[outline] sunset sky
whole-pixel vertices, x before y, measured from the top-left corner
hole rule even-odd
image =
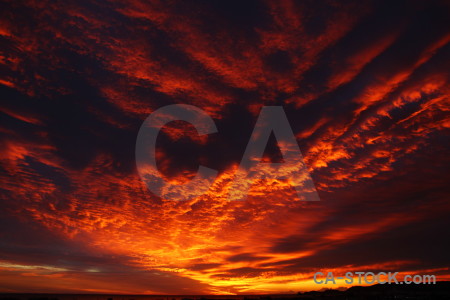
[[[283,293],[323,289],[312,281],[314,272],[398,271],[402,274],[436,274],[439,280],[450,280],[450,1],[173,1],[118,0],[66,1],[0,0],[0,292],[20,292],[166,294],[238,294]],[[272,179],[254,181],[246,201],[228,201],[229,190],[262,106],[283,106],[321,201],[301,202],[288,181]],[[152,111],[170,104],[189,104],[201,108],[213,118],[219,132],[200,137],[192,125],[184,122],[167,123],[158,137],[157,156],[159,169],[170,182],[187,182],[202,164],[220,172],[207,194],[185,201],[162,199],[149,192],[136,171],[135,148],[139,127]],[[271,139],[264,160],[268,162],[280,159],[276,140]]]

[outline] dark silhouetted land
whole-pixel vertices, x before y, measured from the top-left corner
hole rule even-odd
[[[446,300],[450,299],[450,282],[438,282],[434,285],[395,285],[381,284],[366,287],[356,286],[343,291],[337,290],[313,291],[294,294],[266,295],[238,295],[234,296],[226,295],[118,295],[96,294],[0,294],[0,300],[228,300],[284,300],[307,299],[374,299],[407,299],[411,300],[420,299],[429,299]]]

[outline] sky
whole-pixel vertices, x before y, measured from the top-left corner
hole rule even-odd
[[[105,293],[152,294],[238,294],[283,293],[323,289],[312,281],[315,272],[398,271],[402,274],[435,274],[439,280],[450,280],[450,184],[450,114],[450,3],[446,1],[159,1],[130,0],[82,1],[4,1],[0,1],[0,292]],[[301,201],[288,181],[275,179],[254,180],[246,201],[229,201],[227,196],[262,106],[283,106],[320,200],[316,202]],[[206,194],[184,201],[162,199],[148,190],[137,173],[135,158],[136,139],[141,124],[154,111],[169,104],[191,104],[203,110],[213,118],[219,132],[200,137],[192,125],[182,121],[168,123],[159,134],[156,152],[159,171],[172,183],[188,182],[195,174],[199,164],[218,170],[218,176]],[[277,143],[272,137],[263,160],[273,162],[280,157]]]

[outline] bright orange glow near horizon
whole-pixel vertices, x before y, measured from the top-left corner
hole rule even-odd
[[[0,34],[1,145],[0,150],[0,292],[144,294],[243,294],[288,293],[350,286],[341,280],[335,285],[319,285],[312,280],[316,272],[341,274],[354,271],[399,272],[400,276],[432,273],[440,280],[450,280],[449,211],[450,63],[450,9],[446,1],[347,1],[171,1],[117,0],[76,2],[8,1],[1,3]],[[287,180],[267,179],[254,181],[246,201],[228,201],[230,188],[262,106],[283,106],[321,201],[302,202]],[[195,105],[212,116],[219,132],[201,137],[189,123],[171,122],[160,131],[156,152],[160,172],[173,183],[185,182],[194,175],[199,163],[220,172],[207,194],[184,202],[158,198],[148,190],[136,171],[135,156],[136,135],[144,119],[158,108],[174,103]],[[269,143],[263,162],[277,160],[277,147]]]

